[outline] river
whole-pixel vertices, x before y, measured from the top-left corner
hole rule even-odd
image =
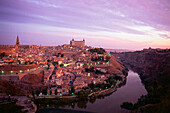
[[[130,70],[128,73],[126,84],[117,89],[117,91],[113,92],[111,95],[107,96],[106,96],[102,99],[97,99],[93,102],[87,102],[84,108],[81,108],[77,106],[77,103],[74,107],[74,108],[67,106],[61,108],[63,109],[68,109],[84,111],[90,112],[103,113],[118,113],[125,112],[125,110],[121,109],[120,106],[122,103],[127,101],[129,102],[136,103],[139,97],[147,94],[147,92],[144,86],[141,82],[141,80],[138,74]],[[50,109],[47,110],[50,111]],[[51,108],[52,112],[54,109],[52,110]]]

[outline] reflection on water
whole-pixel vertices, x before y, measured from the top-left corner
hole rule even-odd
[[[68,109],[84,111],[92,112],[103,113],[117,113],[124,112],[120,107],[120,105],[124,102],[128,101],[133,103],[137,102],[138,98],[143,95],[146,95],[147,93],[147,92],[142,84],[138,74],[130,70],[128,73],[126,84],[117,89],[117,91],[110,94],[104,96],[100,96],[100,98],[94,98],[87,101],[83,101],[75,103],[69,103],[71,104],[60,108],[64,109]],[[46,110],[50,113],[53,112],[55,112],[56,109],[43,109]]]
[[[80,110],[93,112],[102,113],[120,112],[122,111],[120,107],[120,106],[123,102],[128,101],[133,103],[137,102],[138,98],[143,95],[146,95],[147,93],[146,89],[144,88],[143,84],[142,84],[138,74],[130,70],[128,73],[127,80],[125,85],[117,89],[117,91],[108,96],[101,97],[100,99],[89,100],[88,102],[83,103],[79,103],[74,106],[75,111],[76,110]],[[69,109],[72,109],[72,107],[67,106],[63,108]],[[82,105],[82,104],[86,104],[87,105]]]

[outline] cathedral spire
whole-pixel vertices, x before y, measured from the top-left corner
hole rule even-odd
[[[19,36],[17,36],[16,45],[19,45],[20,44],[19,40]]]

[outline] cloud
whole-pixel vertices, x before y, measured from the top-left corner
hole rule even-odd
[[[144,42],[149,41],[158,42],[155,40],[161,39],[162,36],[165,39],[169,39],[169,35],[165,34],[170,30],[170,16],[169,12],[170,8],[170,1],[166,0],[119,0],[72,0],[59,0],[55,1],[47,0],[0,0],[0,23],[3,23],[3,26],[0,26],[0,29],[3,29],[3,31],[11,32],[13,35],[13,31],[18,32],[41,32],[49,34],[52,33],[60,35],[74,36],[73,33],[79,37],[79,34],[84,34],[88,37],[103,37],[101,38],[109,37],[109,39],[114,39],[115,37],[119,39],[127,39],[133,41]],[[158,32],[156,31],[166,31],[164,32]],[[17,27],[20,26],[22,25],[22,27]]]
[[[170,39],[170,36],[166,34],[160,34],[160,37],[168,39]]]

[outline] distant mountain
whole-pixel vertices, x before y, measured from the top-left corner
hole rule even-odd
[[[133,52],[135,50],[123,49],[104,49],[108,52],[106,53],[115,52],[119,53],[122,52]]]

